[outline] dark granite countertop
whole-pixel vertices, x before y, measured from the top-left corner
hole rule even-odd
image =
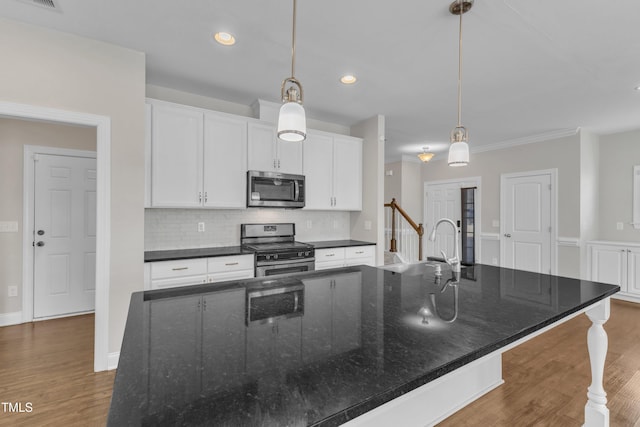
[[[617,286],[481,265],[464,268],[458,278],[443,264],[443,277],[436,277],[432,268],[415,266],[401,274],[365,266],[301,273],[277,279],[264,278],[136,293],[132,295],[108,419],[108,426],[176,425],[257,426],[336,426],[513,342],[619,291]],[[281,318],[265,323],[251,321],[246,313],[248,297],[256,289],[291,286],[303,284],[302,315]]]
[[[230,246],[226,247],[217,247],[205,248],[183,249],[150,251],[145,251],[144,256],[144,262],[150,262],[176,260],[195,258],[200,258],[237,255],[249,254],[253,254],[253,251],[243,249],[239,246]]]
[[[375,243],[368,242],[355,240],[329,240],[331,241],[326,241],[304,242],[312,245],[316,249],[334,248],[341,247],[364,246],[375,245]]]

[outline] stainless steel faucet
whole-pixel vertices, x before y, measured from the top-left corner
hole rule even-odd
[[[434,241],[438,227],[441,223],[445,222],[450,224],[453,228],[454,232],[454,257],[449,258],[443,250],[440,251],[446,263],[450,265],[453,272],[461,272],[461,267],[459,255],[459,251],[458,236],[457,237],[458,230],[456,225],[453,220],[446,218],[442,218],[437,221],[429,238],[430,241]]]

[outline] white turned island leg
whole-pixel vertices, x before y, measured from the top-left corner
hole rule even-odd
[[[587,395],[588,399],[585,409],[585,427],[609,427],[609,411],[606,405],[607,402],[606,393],[603,386],[603,379],[605,360],[608,347],[608,337],[602,325],[608,320],[610,313],[610,298],[606,298],[597,305],[585,312],[593,324],[588,331],[587,340],[590,359],[592,378],[592,382],[588,389]]]

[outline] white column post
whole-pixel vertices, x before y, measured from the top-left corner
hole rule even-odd
[[[588,400],[585,407],[585,427],[609,427],[609,411],[606,405],[607,402],[606,393],[603,386],[603,378],[605,361],[608,345],[608,337],[602,325],[608,320],[610,313],[610,298],[606,298],[598,304],[585,312],[593,324],[588,330],[587,339],[591,367],[592,381],[587,394]]]

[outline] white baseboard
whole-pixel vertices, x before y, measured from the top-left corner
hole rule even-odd
[[[611,298],[627,301],[629,302],[640,303],[640,296],[636,295],[634,295],[622,292],[619,292],[611,296],[613,297]]]
[[[107,370],[112,370],[117,368],[119,360],[120,352],[112,352],[114,353],[109,353],[107,359]]]
[[[0,314],[0,327],[5,326],[15,325],[23,323],[22,315],[22,311],[18,311],[20,312],[16,312]]]

